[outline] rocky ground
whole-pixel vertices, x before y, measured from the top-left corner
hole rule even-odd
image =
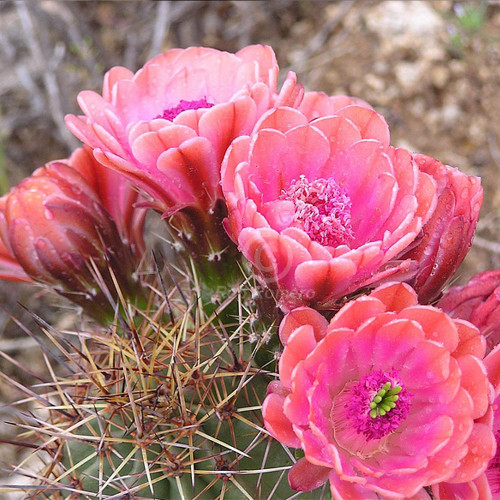
[[[64,127],[63,115],[78,111],[75,98],[81,89],[101,89],[103,72],[117,64],[136,70],[155,53],[169,48],[202,45],[233,51],[253,42],[273,45],[283,72],[293,70],[309,90],[356,95],[371,103],[389,122],[394,144],[433,156],[444,162],[481,177],[486,196],[474,245],[459,273],[458,282],[465,282],[473,273],[500,267],[500,25],[500,2],[352,1],[341,2],[276,0],[260,1],[91,2],[39,0],[35,2],[2,2],[0,6],[0,192],[4,192],[46,161],[65,157],[79,144]],[[29,314],[16,305],[18,301],[63,327],[74,313],[53,305],[53,299],[33,293],[31,288],[8,284],[0,288],[0,295],[4,308],[36,331]],[[43,360],[34,345],[5,313],[0,311],[0,349],[37,371],[44,371]],[[0,407],[0,436],[10,435],[11,409]],[[3,371],[27,383],[28,377],[13,365],[0,361]],[[0,400],[8,401],[19,396],[4,384],[0,384]],[[17,463],[19,458],[9,446],[1,451],[3,462]]]

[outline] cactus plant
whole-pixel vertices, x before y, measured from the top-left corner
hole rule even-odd
[[[182,499],[223,498],[227,499],[285,497],[293,494],[286,480],[286,471],[295,461],[294,454],[270,437],[263,426],[261,407],[267,385],[274,377],[276,354],[269,339],[275,334],[273,324],[263,332],[255,329],[255,318],[259,313],[252,298],[250,278],[245,277],[223,297],[212,297],[210,304],[203,303],[206,295],[195,275],[187,287],[185,282],[189,277],[181,277],[168,289],[162,287],[163,280],[157,274],[146,308],[140,310],[123,298],[121,312],[110,327],[72,333],[76,342],[68,341],[67,335],[39,321],[57,361],[50,365],[54,375],[43,394],[30,396],[34,403],[47,411],[47,419],[41,419],[25,413],[23,424],[19,424],[19,441],[33,449],[25,468],[35,456],[45,464],[35,475],[29,498],[131,498]],[[259,367],[255,361],[257,355],[268,361]]]

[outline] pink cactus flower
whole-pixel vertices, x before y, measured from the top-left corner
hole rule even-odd
[[[409,258],[399,259],[400,254],[409,249],[432,214],[436,203],[436,184],[432,176],[420,170],[409,152],[389,146],[389,130],[383,118],[363,103],[353,104],[346,96],[330,97],[323,94],[307,94],[302,105],[303,111],[283,107],[270,111],[261,118],[252,135],[235,139],[223,162],[222,185],[229,212],[226,229],[245,257],[252,263],[267,286],[274,291],[285,311],[300,305],[309,305],[319,308],[333,308],[337,300],[364,287],[395,275],[400,279],[414,277],[417,262]],[[333,114],[320,116],[321,111]]]
[[[495,439],[490,426],[486,422],[492,410],[493,388],[483,362],[486,342],[477,329],[467,322],[452,319],[436,307],[418,305],[416,292],[405,283],[389,283],[345,305],[329,323],[315,310],[305,307],[295,309],[284,318],[280,326],[280,337],[285,347],[279,363],[279,381],[271,382],[263,407],[265,425],[270,434],[285,445],[302,449],[305,456],[294,465],[288,475],[292,489],[306,491],[319,487],[329,479],[333,499],[428,498],[424,488],[441,482],[460,483],[472,481],[481,475],[495,452]]]
[[[123,294],[127,296],[135,296],[137,285],[132,278],[137,261],[129,245],[122,241],[114,221],[101,204],[97,193],[77,170],[62,162],[53,162],[36,171],[0,199],[0,234],[7,249],[28,276],[34,280],[53,287],[57,292],[83,307],[91,315],[98,318],[107,313],[113,314],[114,309],[108,297],[116,295],[115,281],[110,274],[110,268]]]
[[[247,47],[233,54],[208,48],[197,47],[170,50],[149,60],[136,74],[122,67],[112,68],[105,76],[102,96],[90,91],[81,92],[77,98],[85,116],[68,115],[66,119],[67,126],[75,135],[92,148],[97,159],[105,165],[127,176],[152,197],[149,205],[166,216],[179,215],[172,223],[175,235],[180,237],[188,247],[193,242],[193,257],[209,248],[220,250],[229,244],[220,222],[226,213],[220,186],[220,168],[223,157],[232,140],[240,135],[249,133],[259,117],[269,108],[279,105],[296,105],[303,95],[302,87],[295,85],[295,75],[290,74],[279,94],[277,90],[278,67],[274,53],[270,47],[256,45]]]
[[[474,324],[486,338],[489,352],[500,343],[500,270],[488,271],[476,275],[464,286],[459,286],[451,287],[443,296],[437,305],[452,317],[467,320]]]
[[[432,176],[435,180],[437,185],[438,203],[435,211],[410,250],[402,255],[402,259],[409,258],[419,263],[416,276],[409,282],[418,291],[420,303],[429,303],[438,296],[441,290],[448,280],[453,276],[469,250],[473,238],[483,199],[483,192],[480,182],[480,178],[466,175],[455,168],[445,165],[430,157],[423,155],[413,155],[420,170]]]

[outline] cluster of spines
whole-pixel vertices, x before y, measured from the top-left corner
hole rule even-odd
[[[204,292],[197,288],[191,298],[179,292],[190,288],[177,283],[168,294],[158,280],[146,307],[139,308],[123,299],[110,330],[75,333],[79,342],[70,343],[65,335],[43,323],[44,329],[52,343],[59,348],[69,374],[62,376],[53,375],[51,396],[38,399],[49,410],[48,419],[26,420],[18,442],[34,448],[33,456],[41,457],[45,464],[29,488],[36,498],[122,498],[124,494],[149,496],[153,498],[232,498],[237,491],[239,498],[268,497],[278,486],[287,488],[285,471],[290,464],[276,467],[277,446],[286,456],[287,452],[263,430],[260,408],[269,379],[265,369],[255,367],[252,361],[257,352],[267,349],[263,344],[270,336],[255,339],[251,332],[250,318],[256,313],[247,309],[252,302],[248,286],[233,287],[221,303],[217,302],[209,314],[203,300]],[[269,369],[274,368],[274,353],[269,353]]]

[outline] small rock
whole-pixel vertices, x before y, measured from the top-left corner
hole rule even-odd
[[[441,115],[441,120],[443,124],[448,125],[453,125],[459,118],[461,114],[460,108],[455,104],[449,104],[442,107],[440,115]]]
[[[375,90],[380,91],[384,90],[385,86],[385,83],[383,79],[377,76],[372,73],[368,73],[365,77],[365,81],[367,85],[371,88]]]
[[[394,44],[408,46],[408,41],[413,45],[417,39],[424,45],[434,41],[438,35],[445,28],[444,21],[427,2],[401,2],[385,1],[379,3],[372,9],[366,17],[366,22],[369,29],[376,33],[382,38],[386,38],[391,39]]]
[[[422,81],[424,80],[427,67],[426,62],[420,60],[416,62],[409,62],[403,61],[398,63],[394,69],[395,75],[398,82],[401,87],[408,92],[415,91],[422,85]]]
[[[449,81],[449,71],[447,67],[443,65],[433,67],[430,73],[430,78],[434,86],[439,89],[443,89]]]

